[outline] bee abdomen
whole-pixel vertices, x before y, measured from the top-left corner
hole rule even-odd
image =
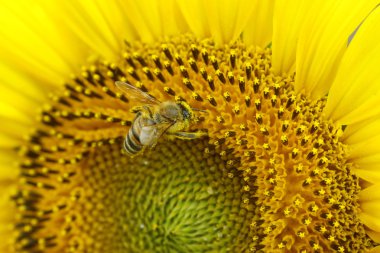
[[[143,145],[141,144],[139,136],[141,131],[141,122],[140,117],[136,117],[125,139],[124,143],[124,147],[128,154],[130,155],[134,155],[141,151],[143,147]]]
[[[124,143],[124,147],[128,154],[133,155],[137,154],[138,152],[142,150],[143,147],[140,142],[134,139],[133,136],[131,139],[131,130],[126,137]]]

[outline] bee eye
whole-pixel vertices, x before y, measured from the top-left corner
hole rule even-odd
[[[182,111],[183,116],[185,119],[189,119],[190,118],[190,114],[188,110],[184,109]]]

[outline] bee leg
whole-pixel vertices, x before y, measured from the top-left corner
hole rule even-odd
[[[149,117],[152,118],[153,118],[153,114],[150,107],[145,105],[141,107],[149,113]]]
[[[177,138],[181,139],[185,139],[189,140],[199,138],[206,136],[207,136],[207,133],[203,132],[174,132],[176,133],[172,133],[168,134],[171,135]]]
[[[194,108],[190,108],[194,111],[195,111],[203,113],[207,113],[208,115],[208,111],[200,109]]]
[[[133,107],[130,111],[133,113],[138,113],[142,111],[144,109],[140,106],[137,106]]]

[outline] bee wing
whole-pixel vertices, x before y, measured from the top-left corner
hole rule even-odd
[[[170,122],[166,123],[155,124],[147,126],[142,126],[139,138],[142,145],[147,146],[154,147],[159,139],[159,138],[174,124]]]
[[[142,91],[135,87],[130,84],[120,81],[116,81],[115,84],[119,89],[125,93],[133,100],[135,100],[143,104],[153,104],[157,105],[160,104],[160,101],[159,101],[147,93]]]

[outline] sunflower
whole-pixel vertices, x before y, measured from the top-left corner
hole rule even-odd
[[[1,192],[0,226],[1,252],[306,252],[379,252],[380,234],[380,175],[377,171],[380,163],[379,76],[378,66],[380,57],[379,35],[380,11],[376,1],[316,1],[311,3],[299,1],[145,1],[31,1],[3,2],[0,11],[2,41],[1,68],[0,182]],[[155,147],[148,147],[132,157],[123,148],[126,136],[136,120],[136,110],[142,106],[133,96],[118,89],[115,82],[129,83],[143,94],[149,94],[159,101],[172,101],[193,108],[194,117],[185,132],[202,132],[205,136],[188,140],[170,137],[164,132]]]

